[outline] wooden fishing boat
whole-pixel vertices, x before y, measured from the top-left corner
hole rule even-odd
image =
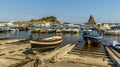
[[[29,41],[31,42],[31,48],[41,48],[39,49],[47,48],[45,49],[55,48],[55,46],[59,44],[63,41],[61,36],[55,36],[51,37],[45,38],[38,40],[33,40]]]
[[[92,31],[88,30],[90,31],[84,31],[82,37],[83,35],[83,38],[88,45],[91,45],[89,44],[100,42],[99,40],[104,36],[100,35],[97,31],[90,30]]]

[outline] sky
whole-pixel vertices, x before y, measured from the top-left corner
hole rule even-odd
[[[13,19],[16,21],[24,21],[32,19],[32,18],[37,19],[41,18],[45,16],[53,16],[57,17],[58,20],[63,23],[64,22],[79,23],[79,24],[87,22],[91,14],[94,18],[96,22],[101,23],[105,22],[108,23],[116,23],[120,22],[120,0],[0,0],[0,21],[9,21]]]

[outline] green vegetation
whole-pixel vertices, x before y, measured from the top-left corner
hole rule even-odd
[[[60,23],[57,19],[56,17],[52,16],[46,16],[48,17],[44,17],[37,20],[38,19],[32,19],[28,22],[42,22],[40,23],[46,22],[50,22],[56,24],[60,24]]]

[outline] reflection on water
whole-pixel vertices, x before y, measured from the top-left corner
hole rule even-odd
[[[120,36],[110,35],[105,35],[102,41],[105,45],[111,45],[113,41],[114,40],[118,40],[116,41],[120,42]]]
[[[0,38],[4,38],[15,39],[28,38],[30,34],[30,32],[28,31],[20,31],[22,32],[18,32],[6,33],[0,33]]]
[[[87,45],[84,41],[84,40],[80,42],[79,42],[75,50],[82,50],[87,51],[100,52],[105,52],[104,48],[102,43],[97,43],[96,42],[97,46],[93,46],[93,44],[89,45]],[[95,45],[95,44],[94,43],[94,45]]]
[[[110,41],[117,40],[120,42],[120,36],[109,35],[105,35],[104,38],[104,40]]]

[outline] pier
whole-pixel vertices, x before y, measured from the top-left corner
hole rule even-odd
[[[106,50],[108,53],[110,57],[112,62],[113,62],[115,67],[119,67],[120,65],[120,53],[113,49],[114,48],[108,47],[106,45],[106,48],[105,46]]]

